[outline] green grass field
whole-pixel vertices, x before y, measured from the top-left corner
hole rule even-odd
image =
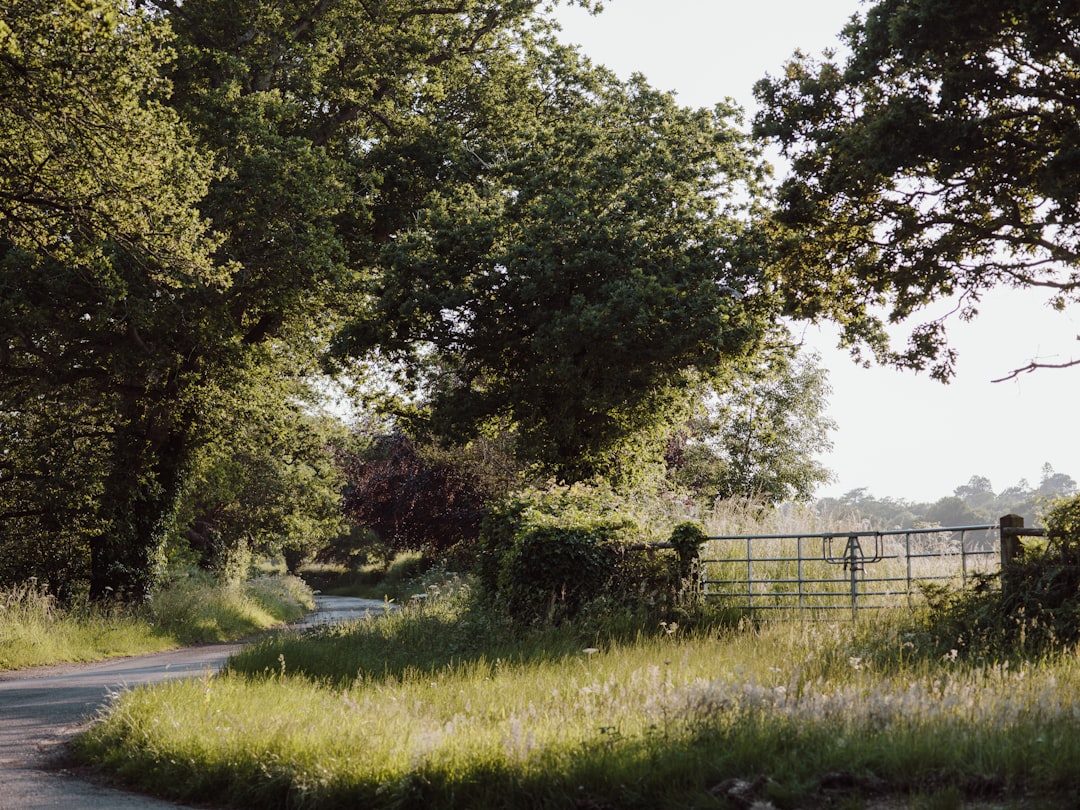
[[[727,626],[701,621],[693,631],[666,622],[635,633],[606,631],[586,622],[521,632],[469,607],[467,583],[457,580],[442,587],[440,596],[390,617],[306,635],[280,633],[234,658],[226,675],[141,689],[125,694],[79,742],[79,754],[133,785],[171,798],[257,808],[633,808],[740,807],[732,791],[752,784],[753,799],[777,808],[868,807],[885,796],[903,806],[958,807],[975,800],[993,800],[995,806],[1075,806],[1080,794],[1080,660],[1075,651],[1042,658],[974,664],[934,651],[909,612],[876,614],[871,621]]]

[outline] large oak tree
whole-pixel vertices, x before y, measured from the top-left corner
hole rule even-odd
[[[530,52],[530,70],[505,73],[503,120],[513,120],[513,131],[458,144],[445,156],[446,165],[458,167],[460,180],[431,188],[417,217],[381,249],[367,305],[338,340],[338,352],[362,356],[375,352],[398,369],[404,390],[420,392],[419,421],[442,436],[458,441],[485,431],[513,431],[519,457],[561,480],[577,481],[596,475],[623,477],[636,466],[660,461],[666,437],[706,381],[727,370],[756,348],[768,312],[769,290],[758,254],[743,237],[759,192],[761,169],[756,153],[730,121],[731,109],[684,109],[637,77],[625,83],[563,49]]]
[[[9,554],[13,545],[37,548],[39,558],[74,561],[82,552],[92,555],[96,596],[119,590],[136,591],[155,562],[157,543],[182,467],[185,412],[195,405],[184,393],[204,321],[188,299],[217,292],[229,284],[229,272],[213,260],[214,242],[196,206],[212,182],[212,161],[197,149],[192,134],[168,103],[168,34],[161,22],[109,2],[53,3],[40,0],[16,0],[4,7],[0,63],[0,422],[6,440],[0,458],[0,531]]]
[[[517,431],[521,452],[565,478],[609,470],[634,442],[662,448],[659,435],[699,382],[753,351],[772,303],[757,251],[744,234],[761,177],[757,157],[728,120],[730,110],[687,110],[638,79],[622,83],[555,44],[536,0],[386,0],[141,0],[14,0],[0,9],[0,421],[8,439],[0,459],[0,541],[29,537],[71,557],[61,577],[84,565],[91,596],[145,596],[155,584],[165,540],[183,533],[176,520],[226,511],[247,500],[252,511],[217,522],[239,537],[281,526],[278,501],[310,496],[316,517],[326,488],[262,485],[254,474],[304,476],[318,465],[285,470],[251,445],[271,429],[275,448],[289,445],[277,430],[304,430],[294,385],[264,385],[268,374],[299,381],[315,369],[333,334],[349,320],[340,350],[397,359],[425,392],[430,427],[458,439],[499,425]],[[240,484],[258,484],[257,505]]]
[[[90,595],[144,596],[153,585],[162,548],[187,489],[200,445],[226,440],[218,414],[260,369],[285,366],[295,376],[311,369],[357,279],[367,271],[373,249],[409,217],[416,189],[438,180],[434,171],[422,172],[432,134],[426,111],[455,94],[463,98],[477,80],[473,56],[510,48],[535,3],[468,0],[449,6],[412,2],[157,2],[16,0],[0,10],[0,290],[0,418],[10,438],[0,464],[0,515],[5,539],[48,538],[90,556]]]

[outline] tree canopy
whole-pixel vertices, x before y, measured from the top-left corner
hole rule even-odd
[[[750,368],[775,317],[775,288],[758,228],[765,167],[732,108],[688,109],[637,77],[622,81],[558,42],[540,1],[225,0],[14,0],[0,8],[0,426],[0,581],[36,573],[94,598],[147,596],[157,582],[169,543],[190,540],[213,566],[237,549],[297,548],[337,526],[327,425],[309,406],[312,380],[333,348],[335,371],[380,362],[415,399],[395,412],[428,449],[413,472],[426,473],[447,446],[493,435],[538,471],[568,481],[661,468],[665,439],[705,387],[724,391],[739,368]]]
[[[164,545],[175,526],[201,447],[219,436],[214,424],[256,376],[269,367],[297,377],[312,371],[376,244],[411,216],[411,190],[393,167],[427,129],[427,111],[477,81],[471,55],[509,48],[535,4],[468,2],[445,8],[418,2],[377,5],[353,1],[265,4],[244,2],[81,0],[64,4],[18,0],[3,6],[0,63],[0,363],[3,387],[0,417],[11,440],[0,463],[0,521],[5,539],[42,538],[76,557],[89,555],[90,595],[144,596],[153,585]],[[418,170],[407,181],[421,184],[430,178]]]
[[[518,453],[562,480],[580,480],[632,465],[628,453],[659,458],[664,439],[701,383],[754,350],[765,326],[769,293],[760,258],[744,236],[762,172],[756,153],[728,120],[734,111],[684,109],[637,77],[623,83],[564,49],[537,48],[529,54],[529,73],[510,72],[502,118],[515,130],[455,147],[444,159],[458,170],[460,181],[433,186],[415,220],[382,248],[366,306],[340,336],[337,351],[362,357],[374,352],[397,365],[406,388],[423,391],[423,417],[439,434],[459,440],[486,430],[508,429],[516,432]]]
[[[694,386],[754,351],[772,302],[757,248],[747,234],[762,172],[757,155],[731,122],[732,110],[685,110],[638,78],[624,83],[556,43],[537,0],[430,2],[179,0],[14,0],[0,8],[0,421],[7,440],[0,456],[0,533],[5,579],[45,570],[53,584],[86,582],[92,597],[144,597],[155,584],[167,543],[203,528],[252,546],[268,536],[330,526],[321,435],[304,404],[305,382],[344,323],[339,354],[389,358],[423,393],[427,426],[461,441],[483,430],[509,429],[522,453],[565,478],[611,470],[632,446],[661,448],[663,428],[683,409]]]
[[[881,356],[947,380],[954,372],[954,359],[941,317],[914,325],[906,350],[888,348],[880,312],[891,322],[906,321],[931,302],[950,298],[963,318],[975,316],[981,295],[994,286],[1046,289],[1053,307],[1064,308],[1080,298],[1080,185],[1074,180],[1080,167],[1080,11],[1071,3],[1037,0],[880,0],[843,30],[844,59],[827,52],[819,61],[797,52],[781,75],[760,81],[754,90],[763,107],[755,121],[756,133],[776,141],[792,164],[791,176],[781,185],[777,257],[790,312],[798,317],[831,317],[844,324],[849,342],[871,346]]]
[[[203,318],[185,300],[227,286],[229,274],[212,259],[216,243],[197,207],[212,182],[212,162],[196,148],[194,137],[168,102],[168,31],[161,22],[109,2],[53,3],[17,0],[3,9],[4,39],[0,65],[0,380],[0,419],[7,441],[0,464],[0,524],[6,536],[64,560],[91,552],[101,593],[130,585],[132,571],[153,569],[157,546],[150,541],[128,542],[132,535],[155,536],[166,510],[152,505],[175,487],[177,466],[170,461],[183,428],[175,418],[190,402],[166,410],[160,404],[179,395],[182,369],[199,341]]]

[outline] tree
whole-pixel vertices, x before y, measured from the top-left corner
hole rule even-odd
[[[486,508],[496,499],[507,495],[519,476],[505,464],[505,453],[485,440],[449,451],[436,445],[415,442],[400,432],[375,436],[364,453],[343,453],[339,461],[345,480],[343,507],[350,520],[370,530],[393,552],[407,550],[442,552],[456,546],[469,546],[476,542]],[[492,456],[503,456],[502,463]]]
[[[732,374],[723,387],[712,391],[705,415],[691,420],[669,441],[667,454],[668,476],[677,487],[684,487],[708,500],[738,497],[762,498],[771,503],[810,499],[818,485],[829,482],[831,474],[814,456],[831,448],[828,433],[836,426],[823,412],[829,391],[826,372],[816,365],[816,357],[799,354],[783,334],[773,335],[773,342],[745,367]]]
[[[625,83],[561,48],[534,48],[526,53],[526,69],[504,71],[505,116],[514,129],[457,148],[444,157],[458,181],[432,187],[416,220],[382,248],[367,307],[350,323],[337,344],[338,353],[363,358],[375,355],[397,364],[404,387],[420,395],[423,408],[411,414],[439,435],[458,442],[486,433],[512,430],[520,457],[559,479],[571,481],[628,471],[659,460],[667,432],[682,419],[701,382],[753,351],[764,329],[767,294],[758,257],[741,239],[762,171],[756,154],[727,121],[733,111],[683,109],[636,77]]]
[[[848,491],[839,497],[829,497],[820,499],[817,503],[819,513],[829,516],[847,518],[854,516],[862,522],[865,528],[874,529],[893,529],[918,526],[922,519],[921,515],[926,505],[911,503],[905,500],[890,497],[876,498],[864,487]]]
[[[994,517],[983,510],[976,509],[960,497],[956,496],[949,496],[940,499],[926,508],[922,516],[922,521],[931,525],[939,525],[945,527],[965,526],[987,524],[993,521]]]
[[[842,37],[850,53],[842,62],[829,52],[819,62],[797,52],[780,76],[761,80],[754,90],[763,107],[755,121],[755,132],[779,143],[792,165],[791,176],[781,185],[776,254],[790,313],[805,318],[831,317],[843,324],[847,341],[856,347],[867,343],[879,356],[946,380],[954,373],[954,352],[948,345],[943,318],[914,326],[905,351],[888,347],[878,309],[884,308],[890,321],[903,322],[934,300],[952,298],[962,319],[975,316],[982,293],[997,286],[1045,289],[1058,309],[1074,304],[1080,294],[1080,134],[1077,125],[1080,96],[1080,12],[1073,4],[1029,0],[880,0],[846,26]]]
[[[1041,481],[1036,491],[1037,495],[1043,497],[1063,497],[1075,495],[1077,491],[1077,482],[1069,475],[1062,473],[1056,473],[1050,463],[1043,463]]]
[[[195,204],[207,191],[211,168],[174,112],[166,106],[168,84],[161,74],[168,56],[166,27],[156,20],[109,0],[57,3],[17,0],[0,11],[4,36],[0,56],[0,368],[0,417],[9,435],[0,476],[0,527],[5,543],[40,542],[46,548],[62,548],[69,563],[51,572],[58,580],[77,579],[73,557],[89,554],[91,590],[96,596],[125,591],[138,596],[156,564],[171,494],[184,462],[175,451],[176,415],[159,407],[162,400],[176,393],[185,347],[181,325],[189,315],[196,329],[202,319],[177,304],[186,294],[221,287],[229,278],[211,259],[214,244]]]
[[[973,475],[969,480],[967,484],[956,487],[953,494],[964,502],[968,507],[981,512],[985,512],[993,507],[996,497],[989,479],[983,476]]]
[[[307,404],[316,399],[305,382],[269,372],[252,378],[244,388],[227,394],[231,402],[213,402],[214,417],[204,426],[205,434],[193,459],[182,496],[175,544],[185,541],[198,553],[200,566],[233,576],[246,573],[251,553],[284,557],[290,571],[345,529],[340,497],[344,481],[338,469],[336,448],[343,443],[348,430],[338,418],[313,410]]]
[[[534,2],[470,0],[436,8],[420,0],[375,4],[352,0],[309,2],[85,0],[60,4],[17,0],[0,10],[0,255],[0,415],[19,438],[0,466],[0,521],[13,533],[28,527],[43,538],[57,521],[88,555],[89,594],[143,597],[155,583],[165,539],[171,534],[203,444],[213,439],[206,423],[212,407],[229,407],[254,376],[284,363],[290,376],[310,373],[374,255],[438,182],[443,144],[498,118],[481,67],[505,57],[533,24]],[[47,511],[49,487],[71,473],[85,474],[58,516]],[[56,436],[72,436],[58,467],[44,472],[35,453]]]

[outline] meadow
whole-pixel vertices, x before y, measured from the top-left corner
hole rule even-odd
[[[429,597],[385,618],[315,632],[274,634],[237,655],[221,677],[176,682],[123,694],[78,743],[79,754],[131,785],[175,799],[258,808],[540,808],[833,807],[960,807],[980,801],[995,807],[1074,807],[1080,796],[1080,662],[1076,649],[1037,656],[980,660],[943,647],[924,616],[901,608],[858,622],[728,622],[705,611],[649,626],[589,614],[561,627],[516,628],[477,608],[468,580],[444,575],[424,584]]]

